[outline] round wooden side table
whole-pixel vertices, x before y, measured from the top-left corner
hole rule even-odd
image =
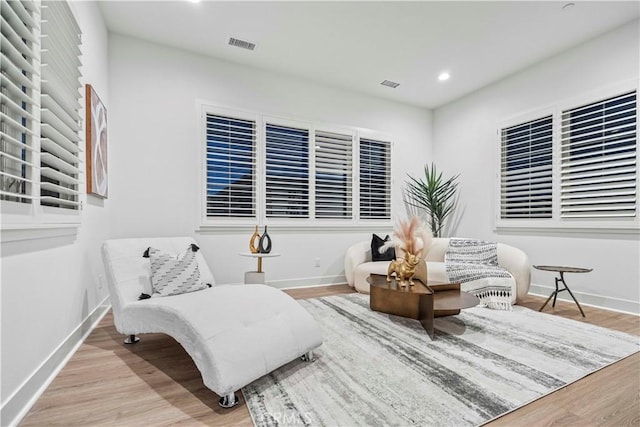
[[[567,285],[564,279],[564,273],[583,273],[592,272],[591,268],[570,267],[564,266],[535,265],[534,265],[533,267],[539,270],[555,272],[559,273],[560,277],[555,277],[555,289],[539,310],[541,312],[553,296],[553,300],[552,307],[555,307],[556,300],[558,293],[567,290],[579,309],[582,317],[586,317],[579,303]],[[558,285],[561,281],[564,285],[564,289],[559,289]]]

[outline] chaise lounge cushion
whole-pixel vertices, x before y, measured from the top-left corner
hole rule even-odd
[[[126,329],[119,332],[126,334],[164,333],[176,339],[193,359],[202,376],[205,386],[222,395],[238,389],[321,344],[321,336],[314,319],[294,300],[279,290],[263,285],[219,285],[213,288],[191,293],[162,298],[155,298],[133,302],[125,307],[122,314]]]
[[[322,342],[321,332],[314,319],[302,306],[282,291],[263,285],[219,285],[196,292],[138,301],[137,297],[149,281],[148,260],[140,256],[149,245],[167,252],[179,252],[195,241],[189,238],[110,239],[103,246],[103,257],[106,269],[116,329],[122,334],[165,333],[182,345],[200,370],[205,386],[222,396],[232,392],[319,346]],[[197,255],[202,278],[209,283],[215,283],[208,267],[198,250]]]

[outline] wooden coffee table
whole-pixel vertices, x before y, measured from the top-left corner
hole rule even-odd
[[[415,286],[400,287],[394,277],[387,283],[385,275],[371,274],[367,279],[371,286],[370,291],[370,306],[372,310],[408,318],[419,320],[430,337],[434,340],[434,318],[444,316],[459,314],[461,309],[469,308],[475,306],[479,303],[479,299],[474,295],[461,291],[459,283],[447,283],[431,282],[427,285],[414,277]]]

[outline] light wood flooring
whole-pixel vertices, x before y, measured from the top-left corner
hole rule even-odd
[[[81,346],[24,419],[20,426],[151,426],[176,425],[243,426],[252,424],[244,400],[233,409],[222,409],[217,404],[218,396],[203,385],[199,372],[190,358],[179,344],[165,334],[144,334],[140,343],[130,346],[121,345],[123,337],[115,329],[109,312]],[[625,359],[492,422],[489,426],[582,426],[595,425],[618,426],[640,426],[640,353]],[[640,334],[640,321],[638,317],[583,306],[587,318],[582,318],[575,304],[559,301],[555,308],[547,307],[545,312],[634,334]],[[339,285],[286,291],[296,298],[309,298],[353,292],[347,285]],[[522,305],[536,310],[544,303],[544,298],[529,296]]]

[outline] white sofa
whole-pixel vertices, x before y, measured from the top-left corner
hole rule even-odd
[[[380,261],[372,262],[370,240],[357,243],[349,247],[345,255],[345,274],[349,285],[362,293],[369,293],[370,286],[366,279],[371,274],[386,274],[388,269],[389,261]],[[499,242],[497,246],[498,258],[498,264],[510,272],[514,276],[516,289],[512,289],[512,304],[527,295],[530,285],[530,271],[531,267],[528,257],[522,250]],[[444,258],[449,242],[449,238],[435,238],[426,258],[427,264],[427,275],[428,281],[448,282],[445,269]]]

